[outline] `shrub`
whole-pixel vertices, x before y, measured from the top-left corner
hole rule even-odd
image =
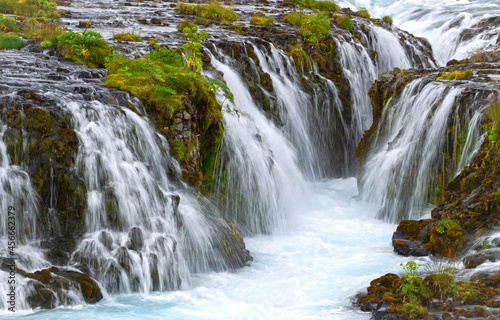
[[[328,20],[327,13],[323,12],[317,15],[305,15],[301,13],[290,14],[285,17],[285,22],[294,25],[299,26],[299,33],[304,41],[312,42],[317,43],[321,40],[329,36],[330,25],[330,21]]]
[[[188,13],[209,19],[223,21],[221,22],[233,21],[237,19],[236,15],[231,7],[222,6],[219,2],[214,0],[207,4],[196,4],[198,5],[191,4],[179,3],[176,9],[182,12]]]
[[[384,16],[382,19],[383,21],[391,25],[393,24],[393,21],[391,17],[389,16]]]
[[[22,39],[18,36],[14,34],[10,34],[0,33],[0,49],[19,49],[21,48],[23,43]]]
[[[22,16],[35,17],[41,17],[46,18],[52,20],[57,20],[59,17],[59,12],[56,3],[50,1],[44,0],[25,0],[21,1],[17,0],[0,0],[0,11],[3,13],[14,14]]]
[[[198,31],[197,30],[197,28],[194,23],[187,21],[183,21],[177,26],[177,30],[180,32],[183,32],[184,28],[189,28],[194,32]]]
[[[48,48],[52,46],[54,44],[51,41],[47,40],[43,41],[40,44],[42,48]]]
[[[268,26],[274,23],[274,18],[270,17],[254,16],[250,18],[250,24],[265,26]]]
[[[14,32],[19,30],[19,28],[16,23],[15,19],[12,17],[6,17],[1,14],[0,15],[0,32]]]
[[[138,42],[141,41],[141,37],[137,35],[129,33],[118,33],[113,35],[113,38],[120,41]]]
[[[351,31],[353,30],[353,26],[352,26],[350,17],[346,16],[342,16],[344,17],[338,17],[336,20],[338,26],[344,29],[351,30]]]
[[[368,18],[369,20],[370,16],[370,15],[367,9],[363,7],[361,8],[359,8],[361,9],[357,11],[358,16],[364,18]]]
[[[195,20],[195,24],[201,25],[205,25],[209,24],[209,21],[207,19],[199,17],[196,17]]]
[[[99,33],[91,31],[87,31],[85,32],[67,32],[57,37],[59,51],[68,59],[74,60],[76,62],[94,67],[105,67],[105,58],[113,52],[113,48],[104,41]]]

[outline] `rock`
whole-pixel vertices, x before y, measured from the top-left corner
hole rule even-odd
[[[129,249],[137,251],[141,251],[144,243],[143,234],[142,230],[138,227],[132,227],[129,231],[128,235],[129,241]]]
[[[372,313],[372,314],[375,319],[376,320],[380,320],[384,319],[387,314],[388,314],[387,309],[387,307],[383,307]]]

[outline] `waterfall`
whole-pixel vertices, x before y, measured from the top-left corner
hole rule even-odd
[[[71,257],[73,262],[87,265],[103,286],[112,292],[127,292],[138,291],[146,293],[155,290],[163,291],[184,287],[189,283],[191,272],[228,269],[223,259],[215,249],[223,240],[215,231],[216,222],[210,220],[214,213],[202,208],[187,190],[173,186],[167,175],[167,169],[172,167],[174,172],[180,170],[170,157],[168,144],[165,138],[157,134],[147,119],[125,108],[121,109],[94,101],[88,105],[70,101],[67,106],[73,114],[73,124],[79,138],[80,146],[77,162],[78,169],[84,178],[87,189],[86,228],[87,233]]]
[[[442,187],[455,176],[457,168],[464,166],[476,149],[478,139],[478,124],[482,111],[473,109],[462,111],[457,99],[465,88],[458,86],[449,86],[445,84],[418,79],[407,85],[396,102],[389,100],[384,108],[369,155],[359,176],[359,185],[363,199],[374,203],[381,208],[379,215],[386,220],[394,222],[404,219],[418,219]],[[462,149],[456,147],[465,145]],[[474,113],[472,117],[468,113]]]

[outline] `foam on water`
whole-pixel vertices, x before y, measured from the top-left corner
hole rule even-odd
[[[253,265],[234,273],[211,273],[195,275],[191,287],[185,290],[147,295],[122,295],[107,299],[96,305],[89,305],[67,308],[59,308],[49,313],[45,311],[23,315],[17,319],[46,319],[49,314],[52,320],[69,319],[74,320],[96,318],[108,320],[113,319],[196,319],[336,319],[340,320],[359,319],[369,319],[371,315],[352,308],[350,298],[358,292],[364,290],[372,279],[388,272],[403,273],[399,263],[409,260],[393,254],[390,239],[395,226],[375,219],[376,210],[371,206],[353,199],[357,192],[355,178],[342,180],[333,180],[307,185],[310,191],[305,210],[289,222],[288,231],[273,235],[252,237],[245,240],[254,257]]]

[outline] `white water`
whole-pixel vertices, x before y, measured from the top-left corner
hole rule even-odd
[[[484,19],[500,16],[500,3],[496,0],[448,0],[432,1],[410,0],[341,0],[340,5],[348,6],[355,10],[361,7],[367,7],[372,17],[380,18],[386,15],[391,16],[395,25],[417,36],[428,38],[432,45],[435,57],[441,65],[452,59],[463,59],[469,56],[475,51],[495,45],[499,36],[500,26],[497,24],[488,29],[482,28],[475,28],[471,38],[464,40],[460,40],[460,35],[463,30],[468,29]]]
[[[445,84],[437,82],[428,83],[424,80],[416,80],[407,85],[397,102],[388,101],[381,117],[376,136],[370,149],[370,154],[360,174],[360,188],[363,198],[381,208],[380,216],[386,220],[395,222],[404,219],[416,219],[422,216],[428,208],[428,197],[433,195],[430,183],[430,176],[438,174],[441,166],[452,166],[451,160],[447,163],[442,163],[441,155],[447,142],[447,131],[452,124],[458,132],[461,128],[459,123],[452,123],[451,117],[455,113],[455,119],[460,119],[456,99],[463,89],[458,86],[450,87]],[[460,157],[464,161],[457,165],[463,167],[476,151],[479,135],[478,122],[482,113],[478,110],[470,123],[466,141],[460,141],[466,145]],[[459,155],[449,155],[453,158]]]
[[[376,212],[373,207],[352,198],[357,194],[355,178],[343,180],[334,180],[305,185],[310,190],[305,211],[293,211],[293,218],[287,224],[288,230],[274,235],[247,238],[246,242],[254,257],[251,267],[244,268],[235,273],[211,273],[195,276],[190,287],[180,291],[142,295],[123,295],[111,297],[97,304],[57,309],[53,311],[27,312],[17,319],[90,319],[94,318],[105,319],[219,319],[243,320],[268,319],[333,319],[340,320],[369,319],[371,315],[352,308],[350,298],[366,287],[372,279],[388,272],[403,273],[399,263],[409,260],[393,254],[390,238],[396,226],[375,219]],[[3,313],[5,319],[11,314]]]

